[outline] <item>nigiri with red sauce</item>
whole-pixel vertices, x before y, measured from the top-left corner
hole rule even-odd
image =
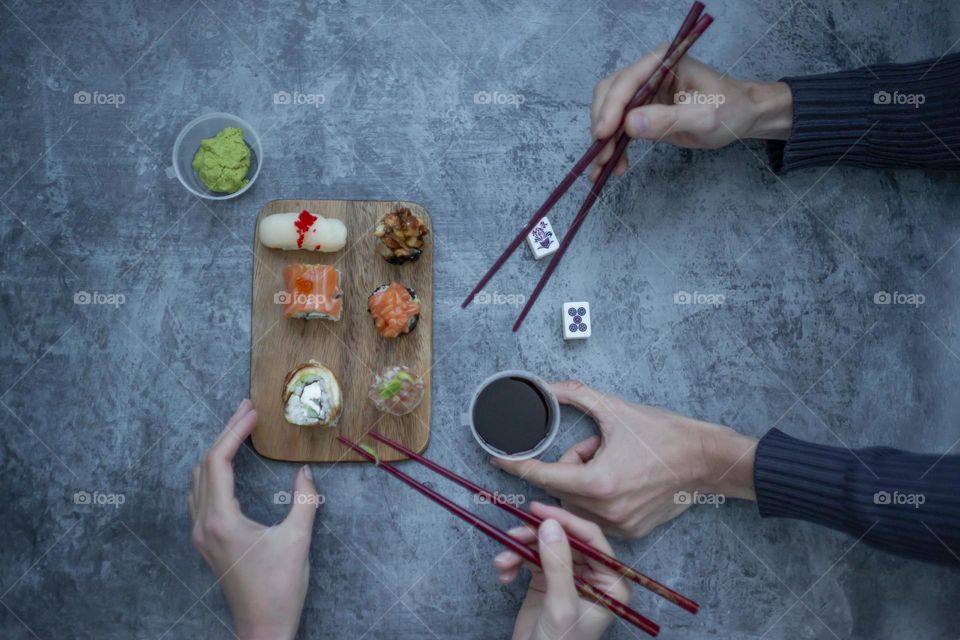
[[[258,235],[260,240],[266,247],[288,250],[306,250],[320,252],[335,252],[340,250],[346,245],[347,229],[343,222],[333,218],[326,218],[304,210],[299,213],[279,213],[266,216],[259,222]]]

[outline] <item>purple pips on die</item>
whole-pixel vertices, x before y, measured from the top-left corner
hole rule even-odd
[[[592,323],[590,315],[589,303],[585,302],[571,302],[563,304],[563,333],[566,340],[587,338],[591,335]]]

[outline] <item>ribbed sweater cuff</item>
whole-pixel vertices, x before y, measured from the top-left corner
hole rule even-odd
[[[956,566],[960,558],[960,456],[938,456],[878,447],[853,450],[805,442],[788,436],[772,428],[758,443],[753,477],[760,516],[801,519],[849,533],[868,543],[898,554],[927,561]]]
[[[757,501],[760,514],[764,517],[789,517],[811,520],[830,526],[842,528],[839,516],[843,512],[847,470],[855,458],[846,450],[797,440],[776,429],[771,429],[759,442],[756,454],[754,477]]]
[[[960,56],[950,55],[939,60],[933,59],[907,64],[885,64],[834,73],[780,79],[791,87],[793,98],[793,123],[788,141],[769,141],[766,148],[774,171],[787,171],[803,167],[841,164],[877,168],[896,168],[955,169],[960,167],[960,116],[956,105],[960,94]]]

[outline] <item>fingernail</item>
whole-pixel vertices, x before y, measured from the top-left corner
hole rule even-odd
[[[525,532],[527,528],[520,526],[509,529],[507,533],[512,536],[516,536],[521,534]]]
[[[509,583],[511,580],[509,576],[504,575],[500,575],[498,579],[500,583],[505,584]]]
[[[564,532],[560,524],[556,520],[550,519],[546,519],[540,526],[539,535],[542,540],[546,542],[556,542],[563,539]]]
[[[499,465],[499,461],[496,457],[491,457],[489,461],[491,465],[498,467],[501,465]]]
[[[309,465],[305,465],[301,468],[305,478],[312,481],[313,480],[313,476],[311,467]]]
[[[629,114],[628,118],[630,127],[633,132],[640,135],[647,133],[649,127],[649,123],[647,117],[643,113],[636,112]]]
[[[494,558],[494,563],[501,563],[509,560],[511,552],[502,552]]]

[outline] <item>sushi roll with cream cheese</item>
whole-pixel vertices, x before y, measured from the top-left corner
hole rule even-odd
[[[342,409],[342,394],[340,385],[335,375],[328,369],[312,359],[309,363],[301,365],[289,373],[284,382],[282,397],[284,408],[284,417],[291,425],[303,426],[335,427],[340,417]]]

